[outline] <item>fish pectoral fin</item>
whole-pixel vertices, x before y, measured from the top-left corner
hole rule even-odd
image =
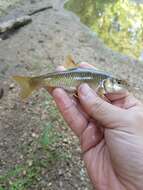
[[[66,69],[70,69],[79,67],[80,66],[76,63],[71,55],[68,55],[66,58],[66,60],[64,64],[62,66],[66,67],[64,68]]]
[[[78,93],[76,91],[74,94],[73,92],[73,98],[74,96],[77,100],[78,96]]]
[[[111,103],[109,99],[105,96],[106,92],[104,88],[104,87],[99,85],[99,87],[97,89],[97,93],[101,98],[107,102]]]
[[[97,88],[97,94],[102,98],[106,97],[105,96],[105,90],[102,85],[99,85]]]
[[[50,92],[51,94],[54,89],[54,87],[46,86],[45,89],[48,90],[49,94]]]
[[[17,76],[13,76],[12,78],[20,85],[21,89],[20,95],[21,99],[24,99],[31,95],[32,92],[37,88],[39,83],[33,80],[32,79],[31,77]]]

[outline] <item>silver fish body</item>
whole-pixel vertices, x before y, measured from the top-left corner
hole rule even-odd
[[[64,88],[66,90],[70,92],[76,91],[77,87],[83,83],[88,83],[91,87],[95,89],[99,86],[101,82],[108,78],[108,79],[113,77],[112,76],[103,72],[101,72],[95,69],[75,68],[76,69],[71,69],[64,71],[59,71],[47,74],[37,78],[39,81],[39,78],[42,82],[41,84],[45,86],[56,87]]]
[[[110,93],[122,91],[126,89],[126,82],[123,80],[116,79],[116,78],[109,74],[92,68],[91,69],[83,68],[73,68],[75,69],[70,69],[63,71],[58,71],[46,74],[47,75],[38,76],[34,77],[30,77],[14,76],[13,79],[17,81],[20,85],[22,89],[21,94],[22,99],[27,98],[33,91],[42,87],[47,88],[55,88],[57,87],[65,89],[68,92],[75,93],[75,92],[79,86],[83,83],[87,83],[89,86],[95,90],[101,95],[108,93]]]
[[[70,92],[74,92],[78,89],[76,88],[83,83],[87,83],[89,86],[95,90],[96,90],[99,88],[104,94],[122,90],[125,88],[125,85],[123,81],[118,79],[107,73],[91,68],[92,69],[82,68],[73,68],[75,69],[71,69],[64,71],[59,71],[51,73],[38,77],[37,79],[42,81],[41,85],[45,86],[56,87],[64,88],[66,91]]]

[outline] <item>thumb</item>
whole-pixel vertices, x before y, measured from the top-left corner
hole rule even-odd
[[[115,106],[107,102],[101,98],[86,84],[82,84],[79,88],[78,90],[78,94],[80,102],[83,107],[88,114],[96,120],[103,124],[106,127],[113,128],[117,127],[116,126],[120,121],[121,119],[122,121],[125,114],[125,110]]]

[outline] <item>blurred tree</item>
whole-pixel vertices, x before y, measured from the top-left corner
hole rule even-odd
[[[73,0],[68,1],[65,6],[68,10],[71,10],[77,14],[80,18],[82,22],[89,26],[92,30],[96,32],[100,38],[102,38],[105,43],[111,48],[116,51],[118,51],[127,55],[132,56],[136,58],[139,58],[143,50],[143,4],[135,3],[134,1],[126,0]]]

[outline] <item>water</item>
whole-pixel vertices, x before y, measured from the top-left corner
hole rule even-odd
[[[143,60],[143,1],[139,0],[102,0],[69,0],[65,5],[66,9],[72,11],[78,15],[83,23],[90,27],[92,31],[96,32],[97,34],[104,42],[107,45],[115,51],[120,52],[126,55],[133,57],[137,59]]]

